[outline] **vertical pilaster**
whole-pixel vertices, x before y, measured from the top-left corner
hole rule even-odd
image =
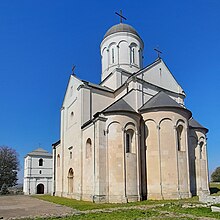
[[[190,188],[190,171],[191,173],[190,168],[189,162],[190,164],[189,159],[190,161],[189,154],[189,149],[190,151],[189,146],[189,130],[188,126],[185,126],[186,135],[185,136],[186,153],[187,171],[188,187],[189,198],[190,197],[192,197],[192,194]]]
[[[106,160],[107,162],[106,153],[106,144],[105,123],[107,119],[103,117],[98,117],[98,118],[94,123],[94,190],[93,201],[96,202],[106,202],[107,198],[106,177]]]
[[[161,126],[157,125],[158,142],[158,146],[159,160],[159,171],[160,185],[161,195],[160,195],[162,199],[164,199],[163,195],[163,191],[162,178],[162,173],[161,158],[161,152],[160,137],[160,127]]]
[[[140,137],[139,131],[137,131],[135,132],[136,136],[136,149],[137,153],[136,151],[137,156],[136,154],[137,160],[137,172],[136,170],[137,174],[137,189],[138,201],[140,201],[141,197],[141,163],[140,148],[140,141],[139,137]]]

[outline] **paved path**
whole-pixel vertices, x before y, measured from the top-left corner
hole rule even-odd
[[[29,217],[32,218],[36,216],[64,216],[69,214],[74,213],[74,210],[68,207],[51,203],[46,201],[44,201],[28,196],[21,195],[17,195],[15,196],[0,196],[0,219],[12,219]]]

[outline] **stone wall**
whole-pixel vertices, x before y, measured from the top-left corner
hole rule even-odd
[[[200,195],[199,197],[199,201],[204,203],[208,203],[212,205],[213,204],[220,204],[220,196],[213,196],[202,194],[204,195]]]

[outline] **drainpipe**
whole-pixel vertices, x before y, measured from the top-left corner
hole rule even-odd
[[[95,152],[95,131],[96,133],[95,124],[97,122],[93,122],[94,128],[94,139],[93,137],[94,141],[93,139],[94,144],[92,145],[94,145],[93,150],[93,203],[95,203],[95,184],[96,186],[95,181],[96,177],[95,174],[96,176],[95,167],[95,157],[96,159],[95,155],[96,157]]]
[[[54,154],[53,158],[54,162],[53,167],[53,191],[52,195],[55,196],[56,186],[56,148],[57,147],[53,146],[53,156]]]

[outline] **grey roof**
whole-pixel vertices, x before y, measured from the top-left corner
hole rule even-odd
[[[168,96],[165,92],[161,91],[158,93],[145,103],[139,110],[139,111],[143,111],[143,110],[155,108],[160,107],[170,107],[181,108],[185,109],[183,107],[174,100]]]
[[[37,148],[37,149],[27,154],[28,157],[28,155],[31,156],[41,156],[52,157],[52,154],[45,150],[41,148]]]
[[[113,26],[108,30],[104,36],[104,38],[105,38],[110,35],[115,33],[122,32],[127,32],[132,33],[136,35],[140,38],[140,37],[136,30],[131,26],[127,24],[121,23],[118,24]]]
[[[59,140],[52,144],[53,147],[55,147],[60,144],[61,141]]]
[[[137,113],[136,112],[125,100],[121,99],[119,99],[119,100],[115,102],[104,110],[103,113],[111,112],[120,111],[124,111],[133,112]]]
[[[192,118],[190,118],[189,121],[189,126],[192,128],[202,129],[206,130],[207,133],[208,131],[208,129],[203,126],[198,122],[194,119]]]
[[[83,80],[81,81],[83,82],[87,85],[94,88],[104,90],[109,92],[113,92],[115,91],[107,87],[96,84]]]

